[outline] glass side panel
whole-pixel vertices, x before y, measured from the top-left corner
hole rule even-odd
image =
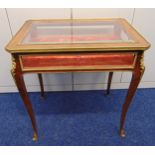
[[[104,22],[71,22],[73,23],[65,22],[59,22],[39,23],[33,23],[28,33],[25,37],[22,42],[22,44],[57,44],[78,43],[107,43],[134,42],[134,41],[130,35],[125,31],[121,25],[115,21],[115,22],[109,22],[102,21]]]

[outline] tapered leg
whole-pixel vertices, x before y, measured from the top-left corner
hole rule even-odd
[[[44,90],[43,81],[42,74],[39,73],[38,76],[39,81],[40,85],[41,93],[41,95],[44,99]]]
[[[38,138],[38,134],[37,130],[35,117],[33,111],[31,103],[29,99],[28,95],[24,81],[22,73],[20,67],[18,57],[15,63],[15,59],[13,59],[13,67],[11,71],[13,77],[17,87],[19,91],[20,95],[23,100],[25,106],[31,120],[32,125],[34,132],[33,140],[36,141]]]
[[[113,72],[109,72],[108,81],[107,89],[106,94],[107,95],[111,94],[110,93],[111,84],[113,75]]]
[[[137,89],[139,83],[141,79],[144,72],[144,66],[141,65],[140,58],[142,56],[139,56],[138,60],[136,61],[138,61],[135,66],[136,66],[136,67],[133,72],[131,81],[127,94],[125,101],[125,103],[123,105],[121,117],[120,126],[120,135],[121,137],[125,137],[125,132],[124,127],[126,115],[127,112],[130,104],[135,93]]]

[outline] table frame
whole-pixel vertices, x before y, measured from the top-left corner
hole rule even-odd
[[[117,19],[124,24],[135,37],[137,41],[135,44],[130,44],[124,43],[119,46],[116,44],[101,45],[95,44],[92,46],[88,48],[87,46],[80,44],[74,47],[72,46],[65,46],[65,44],[62,48],[58,46],[57,45],[56,49],[54,45],[47,45],[47,47],[39,45],[38,45],[36,49],[32,46],[26,46],[28,47],[20,46],[19,47],[18,43],[23,34],[25,35],[25,34],[28,30],[26,29],[32,21],[28,21],[24,27],[22,27],[13,40],[7,45],[6,50],[11,53],[12,57],[12,66],[11,73],[14,80],[21,96],[23,100],[23,102],[31,120],[32,125],[34,132],[33,140],[36,141],[38,138],[38,134],[35,117],[32,107],[30,99],[29,99],[24,80],[23,75],[26,73],[37,73],[40,85],[41,92],[41,96],[44,97],[44,90],[43,81],[41,73],[52,72],[87,72],[89,71],[94,72],[98,71],[101,72],[106,71],[110,72],[109,75],[106,94],[109,94],[110,92],[111,83],[114,71],[128,71],[132,72],[132,77],[125,101],[123,105],[122,110],[120,122],[120,128],[119,132],[121,137],[125,137],[125,132],[124,128],[126,115],[132,99],[135,93],[139,83],[143,75],[145,69],[144,64],[144,51],[149,48],[150,44],[133,28],[125,21],[122,19]],[[132,68],[119,66],[114,67],[110,68],[94,69],[88,70],[81,68],[77,70],[76,69],[68,70],[62,71],[64,70],[52,70],[48,69],[44,70],[40,69],[41,70],[23,70],[21,65],[20,58],[22,55],[43,54],[55,54],[53,53],[62,54],[76,54],[77,52],[88,53],[107,53],[111,54],[116,53],[124,53],[122,54],[130,53],[136,55],[135,63],[133,67]],[[97,21],[95,20],[87,20],[90,21]],[[61,20],[57,20],[55,21],[59,21]],[[43,50],[45,47],[45,51]],[[104,19],[99,19],[102,20]]]

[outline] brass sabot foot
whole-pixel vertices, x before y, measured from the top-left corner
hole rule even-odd
[[[125,131],[126,130],[122,129],[120,131],[120,136],[123,138],[127,137],[126,136]]]
[[[36,141],[38,140],[38,136],[37,133],[34,133],[33,138],[33,139],[31,140]]]

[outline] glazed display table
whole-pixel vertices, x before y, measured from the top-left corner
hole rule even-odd
[[[28,95],[24,81],[23,76],[24,73],[38,73],[42,96],[44,96],[44,90],[42,77],[41,73],[54,72],[84,72],[109,71],[109,74],[107,90],[107,94],[109,94],[113,71],[128,71],[132,72],[132,78],[122,110],[120,125],[120,134],[123,138],[125,135],[124,126],[126,113],[140,81],[145,69],[143,61],[144,51],[149,48],[150,44],[124,19],[76,19],[77,20],[63,19],[53,20],[28,20],[21,28],[8,44],[5,49],[12,55],[12,68],[11,72],[18,89],[31,120],[34,131],[34,135],[33,140],[37,140],[38,135],[34,113]]]

